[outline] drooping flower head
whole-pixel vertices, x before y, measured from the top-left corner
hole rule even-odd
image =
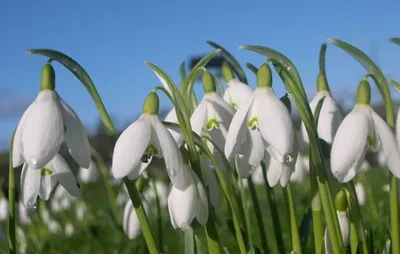
[[[366,152],[369,150],[382,153],[382,157],[389,170],[398,178],[400,178],[400,154],[396,139],[392,129],[387,124],[373,109],[370,105],[370,85],[366,80],[362,80],[358,86],[357,95],[357,103],[351,112],[345,117],[338,130],[332,144],[331,153],[331,169],[334,176],[341,182],[349,182],[358,173],[364,161]]]
[[[157,115],[159,108],[159,98],[155,92],[151,92],[147,97],[144,104],[142,115],[126,129],[122,133],[116,142],[113,154],[112,168],[111,170],[114,177],[118,179],[129,175],[130,179],[136,179],[145,170],[152,160],[153,156],[164,158],[165,163],[168,174],[171,181],[176,188],[182,188],[186,186],[183,161],[177,144],[169,131],[162,123]]]
[[[291,116],[283,102],[277,98],[272,88],[272,74],[268,64],[263,64],[260,68],[257,75],[257,87],[252,95],[238,110],[233,117],[226,140],[225,150],[225,154],[228,159],[232,159],[236,154],[240,153],[248,157],[248,162],[254,168],[258,166],[263,158],[266,149],[265,155],[271,157],[268,169],[267,176],[270,185],[274,186],[279,180],[282,186],[286,186],[294,167],[296,159],[297,152],[295,144],[295,138]]]
[[[53,68],[50,64],[46,64],[42,71],[41,90],[35,100],[24,113],[18,125],[14,136],[13,149],[13,167],[17,167],[25,162],[33,169],[41,169],[47,164],[56,156],[63,141],[65,141],[68,147],[70,153],[79,166],[84,168],[88,168],[90,164],[90,148],[87,136],[83,126],[79,118],[75,112],[58,94],[55,90],[55,73]]]

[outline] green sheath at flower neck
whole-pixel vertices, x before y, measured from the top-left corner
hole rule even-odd
[[[159,99],[158,95],[154,92],[151,92],[147,97],[145,100],[143,107],[143,113],[153,115],[157,115],[159,110]]]
[[[347,207],[347,198],[346,191],[347,190],[343,189],[342,190],[338,192],[336,196],[335,201],[336,210],[339,211],[346,211]]]
[[[257,73],[257,87],[261,88],[272,87],[272,73],[270,67],[267,63],[264,63],[259,69]]]
[[[185,146],[181,146],[180,150],[181,152],[182,158],[185,165],[189,164],[190,163],[189,152],[183,147]]]
[[[319,73],[317,77],[317,92],[328,91],[328,92],[330,91],[329,87],[327,83],[326,77],[323,73]]]
[[[364,104],[369,105],[371,97],[371,91],[369,82],[366,80],[362,80],[359,85],[357,91],[357,100],[356,98],[357,104]]]
[[[234,73],[230,65],[226,62],[224,62],[222,66],[222,71],[221,69],[222,75],[226,83],[228,83],[230,81],[235,78]]]
[[[216,88],[214,79],[212,75],[206,70],[205,70],[203,74],[202,81],[205,94],[206,93],[212,93],[216,91]]]
[[[55,72],[51,64],[47,64],[43,67],[41,75],[41,91],[47,90],[54,91],[55,89]]]

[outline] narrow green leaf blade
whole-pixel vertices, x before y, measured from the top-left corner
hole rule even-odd
[[[231,54],[224,48],[218,44],[212,41],[207,41],[208,44],[213,47],[217,49],[220,49],[222,55],[225,59],[232,67],[239,80],[244,83],[247,84],[247,79],[243,69],[242,68],[239,63],[233,56],[232,54]]]
[[[390,38],[389,41],[394,43],[400,46],[400,38],[396,37],[392,38]]]
[[[92,80],[89,75],[83,67],[77,62],[73,59],[67,55],[58,51],[50,49],[30,49],[25,52],[31,55],[40,55],[48,57],[60,63],[70,71],[74,76],[78,78],[85,87],[94,101],[99,112],[102,120],[107,129],[110,134],[115,135],[116,131],[112,122],[108,115],[103,103],[97,90]]]
[[[327,44],[325,43],[324,42],[321,46],[320,50],[319,59],[319,66],[320,72],[324,73],[325,75],[326,67],[325,60],[326,56]]]
[[[257,75],[258,69],[257,67],[252,64],[248,62],[246,63],[246,67],[252,71],[255,75]]]

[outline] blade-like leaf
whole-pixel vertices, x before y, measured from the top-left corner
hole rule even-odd
[[[255,75],[257,75],[258,69],[257,67],[256,67],[252,64],[248,62],[246,63],[246,67],[252,71]]]
[[[319,59],[319,66],[320,72],[324,73],[325,75],[325,69],[326,71],[325,64],[325,59],[327,47],[327,44],[325,43],[324,42],[321,46],[320,50]]]
[[[231,54],[225,49],[223,47],[212,41],[207,41],[208,44],[217,49],[220,49],[222,55],[225,59],[232,67],[239,80],[244,83],[247,84],[247,79],[243,69],[242,68],[239,63],[233,56],[232,54]]]
[[[74,76],[78,78],[85,87],[94,101],[97,109],[104,124],[109,134],[115,135],[116,131],[112,122],[106,110],[98,92],[92,80],[89,75],[82,66],[73,59],[65,54],[55,50],[49,49],[31,49],[27,50],[27,54],[35,54],[45,56],[55,60],[60,63],[70,71]]]
[[[300,238],[301,242],[301,246],[306,246],[307,244],[308,235],[309,235],[312,218],[312,212],[310,208],[311,207],[309,207],[304,214],[304,215],[301,221],[299,229]]]
[[[180,72],[181,80],[183,81],[186,77],[187,76],[185,66],[185,61],[183,61],[180,66]]]
[[[390,38],[389,41],[394,43],[398,45],[400,45],[400,38],[396,37],[392,38]]]

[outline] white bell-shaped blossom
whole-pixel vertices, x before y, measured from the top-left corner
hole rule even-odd
[[[168,207],[171,223],[175,229],[179,228],[183,230],[187,230],[190,226],[195,217],[199,223],[204,226],[207,221],[209,213],[208,200],[205,190],[203,186],[197,176],[192,170],[189,165],[186,165],[185,171],[187,182],[186,188],[182,190],[178,189],[172,185],[169,193],[168,200]]]
[[[130,199],[126,202],[123,215],[123,229],[125,233],[128,237],[130,239],[134,239],[138,236],[140,235],[141,231],[140,223],[135,210],[133,206],[132,202]],[[149,215],[149,211],[148,207],[147,202],[143,200],[142,204],[145,211],[147,215]]]
[[[30,218],[28,209],[25,206],[22,201],[19,201],[18,204],[18,214],[19,220],[21,224],[30,224],[31,222],[31,218]]]
[[[88,168],[90,164],[90,145],[82,123],[73,109],[58,95],[56,91],[46,90],[42,90],[34,101],[24,113],[17,127],[14,138],[13,147],[13,167],[17,167],[25,162],[33,169],[40,169],[50,162],[58,152],[63,141],[65,141],[68,147],[70,153],[80,167]]]
[[[32,169],[28,163],[24,163],[22,170],[21,176],[22,200],[25,206],[29,209],[34,209],[36,206],[36,202],[37,196],[44,200],[48,200],[53,189],[57,182],[61,184],[71,195],[77,197],[79,194],[79,185],[74,175],[71,171],[68,165],[60,154],[56,154],[51,161],[41,169]]]
[[[0,222],[3,221],[7,220],[8,216],[8,201],[5,197],[1,197],[0,200]]]
[[[230,104],[233,108],[237,110],[239,108],[250,98],[253,92],[252,88],[236,79],[233,79],[228,82],[227,83],[227,87],[224,93],[223,98],[224,100]]]
[[[147,167],[150,163],[153,156],[164,158],[167,171],[170,179],[176,188],[182,188],[185,184],[184,164],[177,144],[169,131],[161,122],[157,115],[158,109],[158,96],[152,91],[145,101],[144,112],[138,119],[122,132],[117,141],[114,148],[112,166],[111,170],[114,178],[122,178],[129,175],[130,180],[136,179]]]
[[[340,228],[341,233],[344,247],[346,248],[349,242],[350,234],[350,224],[349,217],[346,211],[336,211]],[[328,231],[329,230],[325,229],[324,239],[325,249],[325,254],[329,254],[333,253],[331,242],[329,236]]]
[[[51,234],[57,234],[61,232],[62,228],[60,224],[56,221],[55,220],[51,220],[47,223],[46,224],[48,229]]]
[[[356,183],[354,187],[355,187],[356,194],[357,196],[358,204],[361,206],[365,205],[366,201],[366,191],[364,185],[361,183]]]
[[[330,92],[326,90],[322,90],[317,92],[316,96],[311,100],[310,104],[310,108],[313,114],[314,114],[319,101],[324,98],[319,117],[317,130],[319,138],[323,139],[329,144],[331,144],[339,126],[343,119],[343,114],[340,108],[333,98]],[[309,140],[307,132],[303,121],[300,128],[301,140],[301,150],[305,149],[309,145]]]
[[[265,184],[263,173],[262,167],[261,164],[259,166],[255,168],[253,172],[251,174],[252,180],[255,185],[261,185]]]
[[[400,143],[400,107],[398,107],[396,118],[396,124],[395,129],[396,127],[396,138],[399,145]]]
[[[177,124],[179,124],[179,122],[176,113],[176,109],[174,108],[172,109],[171,109],[165,117],[164,120],[165,122],[169,122]],[[171,128],[168,128],[169,131],[174,139],[177,143],[179,145],[182,143],[183,139],[183,135],[179,132]]]
[[[71,236],[73,235],[75,230],[73,224],[71,222],[67,222],[65,225],[64,230],[65,235],[67,236]]]
[[[83,221],[85,217],[87,210],[86,204],[82,201],[78,201],[76,204],[75,208],[76,210],[75,209],[76,215],[76,217],[78,221]]]
[[[309,171],[309,158],[308,156],[304,156],[300,154],[299,154],[297,158],[294,171],[290,178],[290,182],[300,183],[304,182],[308,175]]]
[[[279,180],[284,187],[289,179],[294,167],[297,154],[297,145],[295,145],[295,138],[292,120],[290,114],[282,101],[277,98],[271,86],[271,71],[266,63],[259,69],[257,80],[258,86],[251,97],[239,108],[233,118],[227,135],[225,147],[225,154],[228,159],[231,159],[239,153],[247,156],[249,164],[254,168],[258,166],[264,156],[264,151],[267,150],[266,157],[271,167],[267,167],[268,171],[272,170],[269,174],[268,179],[269,185],[274,186]]]
[[[97,182],[99,180],[100,176],[96,163],[92,160],[88,169],[80,167],[78,170],[78,175],[77,177],[80,182],[85,183]]]

